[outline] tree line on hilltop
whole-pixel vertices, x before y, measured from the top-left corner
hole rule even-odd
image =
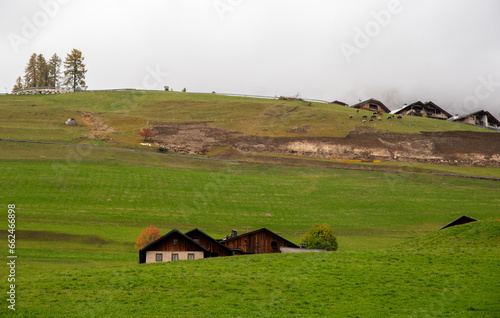
[[[13,92],[22,89],[40,87],[60,88],[62,86],[69,87],[74,91],[86,89],[85,74],[87,71],[83,62],[84,58],[81,51],[74,49],[66,56],[63,64],[62,59],[55,53],[48,62],[42,54],[33,53],[30,58],[25,69],[25,73],[23,77],[19,76],[16,80],[15,84],[13,88]],[[61,77],[61,65],[64,65],[63,77]]]

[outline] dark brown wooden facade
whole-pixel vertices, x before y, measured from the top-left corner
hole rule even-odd
[[[392,113],[396,114],[400,114],[410,116],[415,116],[432,118],[437,119],[446,120],[453,116],[447,112],[443,109],[432,102],[428,102],[424,103],[420,101],[417,101],[398,110]]]
[[[353,108],[361,109],[370,111],[374,112],[391,113],[390,109],[386,107],[383,103],[375,99],[372,98],[351,106]]]
[[[206,248],[192,240],[192,239],[179,231],[174,229],[148,245],[143,248],[139,251],[139,263],[146,263],[146,253],[149,251],[160,251],[181,252],[200,251],[204,253],[204,257],[210,257],[210,251]]]
[[[195,229],[185,233],[185,235],[191,238],[195,242],[199,244],[204,247],[210,251],[210,257],[225,256],[229,256],[233,255],[233,251],[226,246],[221,244],[211,237],[198,229]]]
[[[298,246],[270,231],[265,228],[264,228],[237,236],[229,238],[225,241],[225,245],[231,249],[237,254],[251,254],[274,253],[279,253],[281,247],[291,247],[298,248]]]

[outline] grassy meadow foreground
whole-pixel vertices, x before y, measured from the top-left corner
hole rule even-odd
[[[206,160],[124,150],[52,144],[41,144],[0,141],[1,199],[6,219],[7,204],[16,203],[16,297],[16,317],[174,317],[500,317],[500,250],[500,182],[434,175],[429,172],[442,172],[499,177],[500,169],[402,164],[395,172],[382,164],[386,171],[350,170]],[[214,120],[214,125],[236,125],[231,119],[257,124],[245,129],[262,131],[265,124],[254,118],[265,108],[280,109],[273,101],[213,96],[138,94],[133,99],[119,92],[0,98],[0,138],[29,139],[140,149],[138,127],[149,120]],[[241,233],[265,227],[296,243],[314,223],[330,224],[337,236],[340,250],[331,253],[254,255],[139,265],[134,243],[141,230],[150,225],[158,227],[163,235],[175,227],[183,232],[196,227],[218,239],[236,229]],[[75,111],[94,111],[114,127],[113,141],[88,139],[89,127],[63,127],[60,122],[79,115]],[[296,119],[307,118],[320,134],[341,135],[353,128],[328,125],[321,119],[350,109],[331,110],[315,103]],[[482,221],[438,231],[440,227],[464,214]],[[412,131],[411,123],[428,123],[418,118],[380,128]],[[274,123],[273,134],[280,135],[288,126],[300,124],[281,120]],[[421,129],[457,129],[455,124],[430,121],[432,125]],[[6,300],[0,310],[0,316],[10,315]],[[4,235],[8,227],[5,220],[0,226]],[[0,270],[5,279],[8,268],[1,265]],[[6,278],[2,288],[7,291]]]

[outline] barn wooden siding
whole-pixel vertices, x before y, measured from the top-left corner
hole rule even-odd
[[[211,237],[200,230],[195,229],[184,234],[197,242],[202,246],[206,248],[210,251],[210,257],[225,256],[230,256],[234,253],[227,247],[219,243]]]
[[[264,228],[251,232],[227,239],[225,243],[228,248],[234,249],[236,253],[251,254],[274,253],[279,253],[281,247],[293,247],[298,248],[298,246],[294,244],[274,233]]]

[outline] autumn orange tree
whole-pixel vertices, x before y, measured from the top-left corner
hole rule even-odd
[[[148,128],[144,127],[139,133],[144,139],[145,142],[152,139],[151,138],[156,134]]]
[[[158,228],[155,227],[151,225],[152,226],[150,226],[143,230],[136,240],[135,249],[138,250],[142,249],[142,248],[151,243],[157,239],[161,237],[161,235]]]

